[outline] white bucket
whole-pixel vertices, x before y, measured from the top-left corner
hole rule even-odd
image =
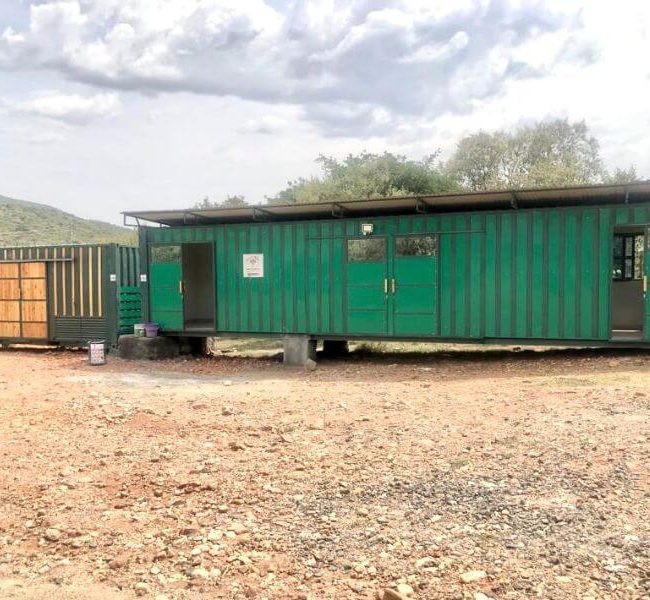
[[[134,324],[133,329],[134,327],[134,335],[137,337],[145,337],[145,326],[144,322],[139,324]]]
[[[89,341],[88,345],[89,363],[91,365],[102,365],[106,364],[106,345],[104,340],[98,340],[96,341]]]

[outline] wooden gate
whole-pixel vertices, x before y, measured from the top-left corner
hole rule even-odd
[[[47,270],[45,262],[8,262],[0,264],[0,337],[5,338],[48,339],[47,304]]]

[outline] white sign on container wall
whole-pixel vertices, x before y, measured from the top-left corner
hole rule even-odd
[[[243,278],[260,278],[264,276],[264,254],[243,254]]]

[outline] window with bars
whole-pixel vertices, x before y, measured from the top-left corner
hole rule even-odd
[[[644,246],[644,234],[631,233],[614,234],[613,255],[613,279],[619,281],[626,281],[641,280],[643,276]]]

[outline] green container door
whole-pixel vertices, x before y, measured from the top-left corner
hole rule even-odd
[[[184,315],[182,285],[182,257],[180,245],[159,245],[150,247],[149,272],[150,315],[153,322],[158,323],[162,331],[182,331],[184,326]]]
[[[402,235],[393,237],[374,237],[349,239],[347,243],[347,304],[348,332],[357,335],[393,335],[403,337],[430,336],[435,334],[437,327],[437,282],[438,278],[437,237],[433,235]]]
[[[393,314],[393,332],[395,336],[428,336],[435,335],[437,328],[437,282],[438,278],[437,237],[433,235],[404,235],[394,237],[393,275],[390,284],[390,292],[392,296]]]
[[[350,239],[347,244],[347,306],[348,332],[357,335],[385,335],[389,332],[388,323],[388,282],[387,239],[383,237],[372,237],[374,238]]]

